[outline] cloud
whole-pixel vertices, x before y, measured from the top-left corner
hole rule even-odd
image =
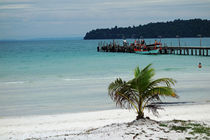
[[[0,10],[4,10],[17,9],[24,9],[29,8],[32,6],[29,4],[9,4],[7,5],[0,5]]]
[[[108,27],[112,27],[115,25],[120,26],[124,26],[144,24],[151,22],[163,21],[172,20],[178,18],[184,19],[195,18],[205,18],[210,19],[210,0],[190,0],[192,1],[186,0],[129,0],[87,0],[0,0],[0,38],[5,38],[25,36],[37,37],[42,36],[52,36],[74,34],[84,34],[88,31],[94,28]]]

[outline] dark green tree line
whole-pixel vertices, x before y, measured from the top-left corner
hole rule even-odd
[[[186,20],[182,20],[178,19],[173,21],[163,22],[151,23],[144,25],[135,26],[131,27],[132,26],[126,27],[118,27],[116,26],[112,28],[100,29],[93,30],[89,32],[85,35],[84,39],[113,39],[132,38],[140,38],[141,36],[144,38],[158,38],[156,37],[160,36],[163,38],[175,38],[177,34],[181,37],[197,37],[199,33],[200,34],[204,37],[210,37],[210,20],[194,19]]]

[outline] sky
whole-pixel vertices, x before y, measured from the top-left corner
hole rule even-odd
[[[0,0],[0,40],[9,39],[24,39],[47,38],[54,38],[82,37],[90,30],[98,28],[110,28],[115,26],[124,27],[142,24],[146,24],[152,22],[159,22],[172,21],[175,19],[194,19],[192,18],[210,19],[210,0]]]

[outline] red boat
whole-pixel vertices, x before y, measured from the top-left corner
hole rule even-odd
[[[162,48],[161,49],[162,44],[160,42],[156,42],[153,44],[146,45],[144,42],[144,44],[140,43],[142,44],[137,44],[135,41],[135,48],[134,49],[135,53],[142,54],[158,54],[159,52]]]

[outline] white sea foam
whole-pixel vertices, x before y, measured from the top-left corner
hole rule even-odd
[[[8,82],[4,82],[4,84],[23,84],[27,82],[25,81],[12,81]]]
[[[79,81],[82,80],[80,81],[86,80],[84,81],[89,80],[94,80],[92,81],[99,80],[110,80],[118,78],[119,77],[114,76],[112,77],[96,77],[92,78],[88,77],[80,78],[65,78],[62,80],[67,81]],[[124,75],[124,77],[125,77],[125,76]]]

